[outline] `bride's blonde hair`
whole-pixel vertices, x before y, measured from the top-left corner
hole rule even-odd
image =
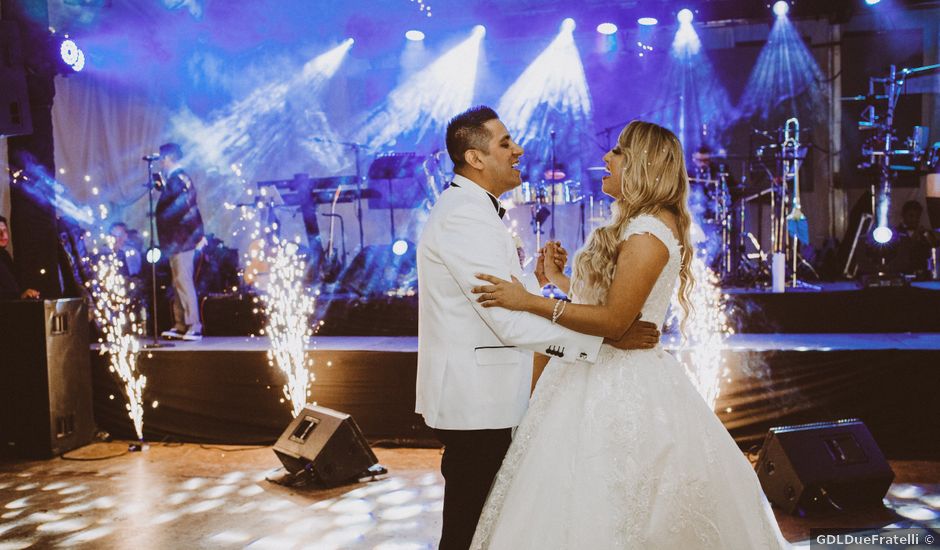
[[[663,210],[671,211],[677,218],[681,251],[680,284],[678,298],[687,319],[692,309],[690,297],[694,282],[691,270],[693,251],[690,240],[691,218],[688,207],[689,182],[681,144],[676,136],[667,129],[652,123],[635,120],[629,123],[618,136],[618,148],[625,158],[621,175],[621,198],[614,202],[610,223],[594,230],[582,249],[576,255],[573,266],[573,291],[582,302],[606,304],[608,290],[614,277],[619,246],[624,230],[631,220],[642,214],[655,215]]]

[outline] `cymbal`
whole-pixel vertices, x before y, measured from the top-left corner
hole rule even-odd
[[[566,179],[567,175],[563,170],[557,169],[553,171],[549,169],[544,172],[544,176],[545,180],[552,181],[560,181]]]

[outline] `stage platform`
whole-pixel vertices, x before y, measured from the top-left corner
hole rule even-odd
[[[745,450],[760,442],[770,426],[857,417],[866,422],[886,454],[892,458],[940,458],[940,420],[933,405],[940,393],[940,333],[889,334],[746,334],[729,337],[724,354],[728,369],[716,409],[722,421]],[[237,444],[269,444],[275,440],[291,420],[290,408],[283,398],[284,374],[268,364],[266,337],[208,337],[197,343],[178,342],[174,347],[157,349],[141,354],[140,369],[147,376],[145,426],[146,439]],[[411,337],[316,337],[308,346],[308,356],[314,360],[312,398],[318,404],[352,414],[368,439],[398,444],[436,445],[422,418],[413,412],[418,339]],[[132,437],[121,391],[105,366],[106,358],[92,350],[96,418],[100,427],[120,437]],[[675,345],[667,341],[666,349],[676,351]]]
[[[768,334],[777,333],[851,333],[940,332],[940,282],[913,282],[904,287],[864,288],[854,282],[819,283],[819,290],[789,289],[784,293],[773,293],[768,290],[751,288],[725,288],[730,317],[735,332]],[[404,296],[337,294],[323,293],[318,297],[313,318],[316,323],[324,322],[318,328],[319,334],[325,336],[417,336],[418,296]],[[211,295],[205,298],[202,306],[205,334],[211,336],[246,336],[260,334],[265,322],[263,313],[253,293]]]

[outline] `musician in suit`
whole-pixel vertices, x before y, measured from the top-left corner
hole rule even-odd
[[[444,446],[441,469],[445,480],[443,527],[440,547],[445,550],[469,548],[485,499],[510,443],[512,428],[518,425],[526,411],[532,379],[533,352],[554,356],[563,361],[594,363],[603,338],[576,333],[535,315],[495,308],[482,308],[470,290],[481,282],[475,274],[493,273],[500,277],[522,279],[531,292],[539,292],[539,284],[523,274],[513,239],[501,218],[504,212],[497,197],[521,184],[518,162],[523,152],[492,109],[480,105],[457,116],[449,123],[446,135],[447,150],[455,166],[455,179],[438,199],[423,230],[417,250],[419,297],[419,340],[416,409]],[[659,341],[655,325],[636,323],[616,346],[626,348],[645,347]]]
[[[202,218],[197,203],[196,191],[191,178],[181,166],[182,149],[177,143],[165,143],[159,147],[159,160],[165,183],[155,209],[157,232],[162,252],[169,256],[174,291],[173,306],[174,327],[162,333],[165,338],[194,341],[202,339],[202,326],[200,320],[198,303],[193,276],[195,251],[206,243]]]

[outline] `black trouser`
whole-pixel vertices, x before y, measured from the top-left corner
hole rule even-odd
[[[435,435],[445,445],[441,468],[445,483],[445,489],[443,513],[443,527],[440,550],[465,550],[469,548],[486,498],[511,442],[511,428],[487,430],[434,430]]]

